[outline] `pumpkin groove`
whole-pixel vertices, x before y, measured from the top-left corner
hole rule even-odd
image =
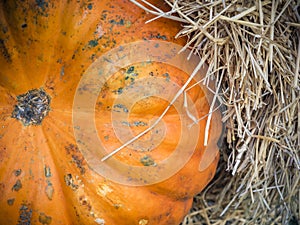
[[[64,224],[102,224],[124,224],[171,225],[178,224],[191,207],[193,196],[204,188],[214,175],[219,156],[218,154],[206,170],[199,172],[198,167],[204,150],[203,137],[199,137],[197,149],[187,164],[178,173],[166,180],[156,184],[136,187],[118,184],[99,175],[87,163],[77,146],[74,134],[72,119],[72,110],[75,93],[81,78],[90,65],[102,55],[117,46],[138,40],[149,39],[159,39],[181,44],[186,40],[173,38],[180,29],[180,24],[164,19],[157,20],[149,24],[144,23],[152,17],[127,1],[31,1],[1,1],[0,6],[0,160],[0,224],[7,224]],[[25,125],[11,116],[17,102],[17,96],[24,94],[31,90],[42,88],[51,97],[50,110],[39,125]],[[110,114],[104,114],[97,105],[96,112],[97,130],[105,132],[113,132],[103,128],[111,122]],[[190,96],[198,107],[203,107],[203,113],[207,113],[210,107],[203,103],[203,93],[199,87],[191,91]],[[170,78],[182,85],[189,76],[170,66]],[[131,158],[120,154],[115,157],[127,163],[140,163],[140,153],[133,153]],[[100,98],[103,105],[108,104],[118,96],[112,88],[116,81],[107,84],[110,99]],[[173,140],[169,136],[169,142],[163,152],[154,157],[157,161],[161,160],[172,151]],[[143,107],[137,105],[131,118],[136,121],[144,114]],[[216,119],[212,124],[217,127],[211,137],[220,137],[221,123]],[[165,66],[153,65],[152,71],[140,68],[146,74],[156,70],[163,71]],[[108,147],[121,145],[116,139],[111,138],[111,142],[107,142]],[[170,125],[175,112],[170,112],[166,120]],[[202,133],[204,132],[205,120],[200,123]],[[176,123],[173,128],[175,137],[178,132]],[[149,111],[148,118],[158,110]],[[16,175],[15,170],[21,170],[20,174]],[[220,120],[220,115],[216,113],[216,118]],[[163,101],[158,100],[158,105]],[[133,156],[139,156],[134,160]]]

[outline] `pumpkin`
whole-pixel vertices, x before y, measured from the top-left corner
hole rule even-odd
[[[217,144],[222,128],[219,111],[213,112],[208,133],[205,129],[212,96],[207,88],[198,82],[205,74],[207,68],[204,64],[189,85],[190,89],[170,104],[174,96],[187,81],[200,60],[193,56],[186,62],[187,53],[176,54],[185,40],[173,38],[180,28],[180,24],[164,19],[145,24],[151,16],[127,1],[61,1],[31,0],[27,1],[1,1],[0,6],[0,151],[0,224],[151,224],[179,224],[191,207],[193,196],[202,190],[214,176],[219,156]],[[150,131],[136,140],[125,145],[118,152],[104,160],[105,156],[151,126],[169,106],[165,114]],[[207,147],[204,143],[205,134],[209,134]],[[204,118],[195,124],[195,119]]]

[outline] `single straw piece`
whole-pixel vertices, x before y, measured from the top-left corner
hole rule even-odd
[[[203,57],[205,58],[202,58],[197,66],[192,73],[189,78],[186,82],[176,94],[170,103],[166,108],[164,111],[156,121],[148,128],[136,136],[125,143],[121,146],[102,158],[101,161],[102,162],[106,160],[111,157],[117,153],[125,147],[132,143],[145,134],[152,130],[161,120],[180,95],[181,95],[192,80],[194,77],[198,72],[205,62],[207,58],[208,57]]]

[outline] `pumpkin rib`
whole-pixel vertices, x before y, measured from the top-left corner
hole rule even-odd
[[[45,140],[47,140],[47,144],[49,147],[49,153],[51,156],[52,162],[52,166],[50,166],[52,173],[56,175],[56,179],[53,178],[51,179],[56,181],[55,188],[59,187],[59,190],[55,190],[55,194],[59,194],[65,201],[61,201],[65,209],[65,215],[67,224],[72,224],[77,222],[73,218],[77,217],[76,213],[74,210],[73,206],[76,205],[76,201],[77,199],[73,199],[72,193],[76,191],[77,193],[77,189],[75,189],[70,193],[70,189],[75,188],[66,185],[65,177],[73,171],[74,164],[72,162],[72,156],[69,157],[68,160],[64,160],[66,152],[62,145],[58,144],[57,140],[62,140],[58,143],[73,143],[74,141],[71,135],[66,136],[62,137],[63,136],[57,134],[68,134],[65,129],[59,127],[61,126],[56,126],[48,119],[45,123],[44,133],[46,135]],[[54,132],[49,133],[45,129],[49,129]],[[81,173],[77,175],[73,174],[73,179]],[[69,204],[71,200],[74,204]],[[57,218],[60,222],[60,217]],[[65,221],[60,223],[65,224]]]
[[[5,46],[11,46],[11,49],[7,48],[8,52],[13,53],[9,55],[13,57],[10,64],[15,68],[15,73],[5,73],[5,76],[11,75],[15,77],[15,79],[11,78],[9,79],[12,81],[11,86],[13,85],[22,84],[22,87],[27,87],[31,86],[31,83],[35,83],[33,79],[39,79],[36,77],[31,75],[31,71],[34,71],[34,69],[31,69],[26,70],[24,69],[32,64],[32,52],[34,52],[35,47],[30,46],[30,55],[26,57],[22,57],[27,55],[25,51],[20,50],[28,45],[26,42],[29,40],[33,41],[35,40],[30,38],[28,39],[25,38],[26,36],[22,30],[21,24],[18,19],[21,12],[15,12],[17,14],[11,13],[11,8],[15,8],[20,10],[23,8],[18,5],[22,2],[13,2],[17,5],[8,5],[14,3],[11,1],[4,4],[3,2],[2,8],[7,9],[3,13],[3,18],[6,22],[6,26],[8,27],[9,37],[9,41]],[[26,30],[31,29],[29,27],[24,30],[26,35]],[[40,73],[40,75],[44,75],[44,73]],[[24,60],[18,60],[22,58]],[[26,92],[24,89],[22,92]],[[18,95],[22,93],[16,93]],[[36,83],[40,83],[41,79],[40,81]],[[18,76],[15,75],[18,74]]]
[[[103,209],[107,208],[108,211],[113,211],[115,210],[121,214],[119,215],[126,215],[122,213],[120,213],[120,211],[123,207],[125,211],[124,206],[118,206],[118,202],[126,203],[126,199],[132,199],[134,204],[134,205],[130,207],[136,211],[138,211],[139,210],[132,208],[135,204],[135,202],[141,202],[142,205],[145,197],[146,200],[146,194],[148,193],[148,189],[147,188],[143,188],[143,192],[140,188],[139,190],[140,196],[139,194],[138,198],[143,198],[140,200],[134,200],[135,196],[135,193],[136,192],[129,190],[133,188],[127,187],[129,188],[124,188],[125,190],[123,191],[119,189],[116,189],[115,184],[112,184],[113,192],[117,191],[118,192],[122,191],[124,194],[124,200],[118,200],[117,196],[112,195],[111,198],[107,195],[102,197],[106,201],[102,201],[100,206],[97,204],[96,199],[99,197],[93,189],[90,189],[88,185],[87,185],[88,181],[83,177],[81,178],[83,183],[88,187],[86,189],[79,188],[75,191],[78,192],[78,196],[84,196],[84,198],[89,199],[93,199],[89,201],[90,205],[94,206],[94,210],[98,208]],[[114,220],[110,222],[112,223],[116,223],[116,221],[120,221],[118,224],[122,222],[126,221],[126,223],[130,223],[130,219],[125,216],[119,216],[121,217],[114,218]],[[72,171],[71,167],[66,165],[69,164],[66,162],[61,163],[65,165],[68,166],[66,168],[56,167],[63,170],[64,171]],[[77,213],[86,214],[86,210],[79,208],[77,208]],[[57,159],[58,158],[63,158],[63,154],[62,152],[60,156],[56,153],[54,157]],[[74,203],[70,205],[76,204],[77,200],[79,199],[69,198],[69,199]],[[64,191],[66,196],[70,196],[70,192]],[[62,148],[58,146],[59,147],[53,147],[50,149],[62,149]],[[72,177],[79,176],[79,172],[78,174],[74,173]],[[52,142],[50,137],[48,139],[50,143],[55,143],[53,140]],[[100,185],[105,185],[105,181],[104,183],[101,182],[97,184]],[[165,197],[157,195],[154,196],[161,198],[165,198]],[[142,208],[141,211],[145,211],[146,213],[146,208]],[[131,196],[126,195],[125,193],[131,193]],[[169,208],[170,211],[175,209]],[[60,171],[59,174],[63,174]],[[85,174],[85,176],[90,176],[86,174]],[[117,209],[116,207],[122,207]],[[133,189],[136,189],[134,186]],[[62,179],[62,177],[59,178]],[[95,201],[92,200],[95,199]],[[131,222],[134,223],[134,221]],[[96,178],[95,176],[94,179]]]
[[[16,101],[15,102],[16,97],[13,93],[9,92],[11,91],[5,87],[1,85],[0,86],[0,112],[1,110],[0,119],[3,120],[7,120],[10,116],[11,118],[11,114],[14,108],[13,107]]]
[[[24,146],[17,145],[12,148],[8,148],[10,151],[10,155],[15,155],[15,157],[10,157],[9,161],[5,162],[6,168],[8,170],[1,170],[0,177],[7,181],[5,184],[6,186],[4,190],[2,190],[3,196],[14,199],[14,205],[30,204],[30,208],[40,209],[32,218],[33,221],[38,219],[39,213],[51,210],[52,213],[59,214],[63,209],[62,205],[66,202],[60,200],[64,199],[64,197],[58,189],[61,185],[57,183],[58,179],[54,177],[56,176],[53,170],[51,177],[47,179],[44,174],[44,166],[49,164],[52,169],[55,168],[52,164],[52,157],[48,155],[49,151],[44,138],[42,129],[40,126],[22,129],[23,134],[21,133],[22,136],[28,138]],[[52,183],[51,185],[55,186],[57,190],[54,190],[53,199],[49,201],[44,189],[47,187],[47,180]],[[5,209],[9,210],[0,212],[8,215],[12,214],[12,210],[14,210],[14,214],[18,215],[19,208],[11,206]],[[12,174],[12,171],[22,168],[21,175],[17,177]],[[15,139],[19,137],[17,133],[14,138],[10,135],[11,141],[7,140],[10,143],[15,143]],[[37,189],[32,190],[30,180],[34,180],[35,186]],[[68,214],[68,210],[63,210],[66,212],[58,218],[60,220]],[[32,143],[39,143],[40,150],[31,144]],[[22,148],[27,148],[22,154],[18,154]],[[25,199],[19,198],[23,195],[27,197]],[[20,181],[20,185],[16,185],[16,181]],[[22,126],[17,120],[17,126]],[[32,171],[32,165],[35,165],[35,169]],[[11,221],[11,225],[16,222]],[[58,206],[58,202],[62,202]],[[7,220],[8,225],[10,220]],[[57,220],[53,218],[54,222]],[[4,202],[4,199],[0,200]]]
[[[15,73],[4,72],[5,76],[1,77],[6,77],[9,75],[13,75],[10,79],[12,82],[10,86],[20,85],[16,87],[12,87],[12,89],[19,89],[19,91],[16,95],[22,94],[31,89],[40,88],[40,84],[44,83],[44,82],[52,68],[51,67],[51,62],[56,60],[54,57],[55,44],[48,45],[46,49],[41,48],[59,37],[58,32],[49,31],[47,24],[55,23],[55,21],[48,21],[48,17],[52,18],[50,15],[44,18],[40,14],[36,18],[30,16],[35,7],[25,10],[28,15],[24,15],[24,21],[27,21],[28,26],[22,29],[22,21],[19,21],[19,14],[23,14],[23,12],[17,12],[12,15],[10,8],[2,3],[3,4],[1,8],[6,8],[4,15],[6,15],[3,19],[6,21],[11,21],[10,23],[6,23],[8,30],[9,41],[13,39],[13,43],[7,43],[7,46],[13,46],[13,49],[8,49],[12,56],[14,56],[11,63],[12,67],[8,68],[9,70],[14,69]],[[27,5],[19,1],[16,6],[10,6],[11,8],[15,8],[20,11]],[[34,27],[34,20],[36,20],[37,25]],[[32,63],[34,59],[38,63]],[[20,90],[21,84],[24,89]],[[5,82],[5,86],[9,86]],[[45,58],[46,53],[48,57]],[[38,39],[34,38],[38,36]],[[14,75],[18,74],[18,76]]]
[[[43,180],[39,186],[41,186],[40,195],[36,195],[38,204],[40,205],[36,205],[35,208],[39,209],[39,212],[43,212],[52,218],[54,224],[66,224],[70,223],[70,218],[73,218],[75,215],[66,202],[68,202],[68,199],[64,192],[64,182],[61,178],[61,168],[60,164],[57,160],[59,151],[53,151],[56,149],[55,146],[51,147],[51,139],[49,139],[49,135],[42,128],[40,136],[44,136],[43,140],[48,140],[44,142],[45,149],[43,149],[43,153],[40,157],[41,159],[39,171],[40,171],[40,180]],[[46,189],[49,188],[49,182],[50,182],[54,192],[51,201],[48,196],[52,193]],[[45,167],[49,168],[50,173],[49,177],[45,176]],[[41,201],[40,197],[44,197],[44,201]],[[54,217],[54,215],[59,215],[58,217]],[[44,184],[48,182],[48,186]]]

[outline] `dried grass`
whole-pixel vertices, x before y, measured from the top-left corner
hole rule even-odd
[[[258,0],[254,1],[238,0],[231,1],[219,0],[164,0],[170,7],[170,11],[165,12],[144,0],[136,1],[131,1],[154,15],[153,20],[164,17],[181,22],[183,27],[176,37],[186,36],[188,40],[183,49],[189,48],[202,58],[206,58],[209,65],[208,75],[216,80],[216,85],[220,84],[221,93],[216,96],[226,109],[223,113],[223,120],[227,128],[227,137],[221,152],[222,156],[216,177],[209,187],[195,197],[192,212],[184,219],[183,224],[291,224],[297,224],[300,219],[300,90],[300,2],[295,0]]]

